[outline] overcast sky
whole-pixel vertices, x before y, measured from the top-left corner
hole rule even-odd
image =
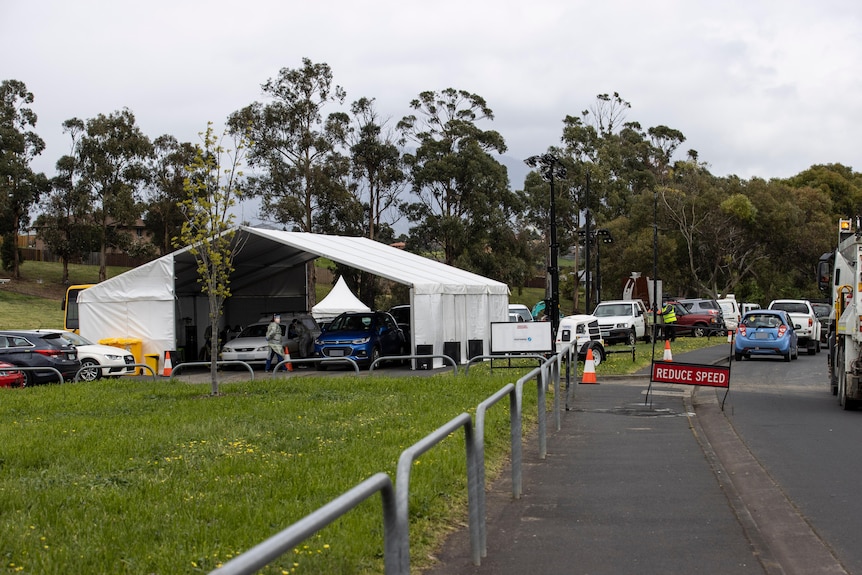
[[[647,128],[666,124],[687,136],[679,155],[693,148],[716,175],[788,177],[818,163],[842,163],[859,170],[859,133],[862,128],[862,4],[857,0],[609,0],[586,2],[574,0],[438,0],[433,2],[368,0],[245,0],[241,2],[180,0],[0,0],[1,79],[22,80],[34,95],[37,127],[48,148],[34,167],[53,176],[55,161],[69,149],[60,124],[71,117],[86,119],[128,107],[151,139],[168,132],[182,141],[196,141],[209,120],[220,126],[228,114],[262,98],[260,85],[284,68],[300,68],[303,57],[330,65],[336,82],[346,90],[348,103],[362,97],[376,98],[378,111],[394,123],[409,112],[409,101],[425,90],[462,89],[484,97],[496,118],[483,126],[501,132],[513,158],[525,158],[559,143],[563,118],[589,108],[597,94],[617,92],[633,105],[626,118]]]

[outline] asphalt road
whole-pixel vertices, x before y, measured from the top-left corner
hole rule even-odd
[[[825,352],[812,356],[800,355],[799,359],[790,363],[777,359],[760,358],[733,363],[730,394],[725,407],[725,415],[751,452],[818,535],[829,547],[849,573],[862,573],[862,547],[858,530],[862,519],[862,495],[859,488],[862,477],[862,460],[860,446],[862,439],[862,411],[843,411],[829,389]]]

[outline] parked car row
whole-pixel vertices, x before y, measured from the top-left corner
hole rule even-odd
[[[94,343],[76,333],[57,329],[0,331],[0,387],[26,386],[59,381],[58,371],[65,382],[76,378],[83,381],[92,381],[105,377],[114,377],[134,374],[135,357],[126,349]],[[26,368],[42,368],[22,370],[13,373],[5,371],[4,365]]]
[[[70,380],[74,378],[81,366],[76,348],[59,333],[50,331],[22,330],[0,331],[0,362],[18,367],[39,369],[19,371],[23,377],[23,386],[59,381],[58,371],[64,380]]]

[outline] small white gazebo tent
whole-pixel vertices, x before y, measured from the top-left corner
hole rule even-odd
[[[349,312],[366,312],[371,311],[369,307],[356,297],[349,288],[342,275],[327,296],[312,308],[311,312],[313,317],[318,323],[323,324],[329,323],[333,319],[342,313]]]

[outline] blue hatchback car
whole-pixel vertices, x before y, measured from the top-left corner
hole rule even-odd
[[[368,366],[380,357],[406,355],[409,345],[403,332],[392,315],[386,312],[375,311],[373,312],[349,312],[338,315],[314,341],[315,357],[326,358],[350,358],[362,366]],[[327,362],[321,362],[316,364],[319,370],[326,370]]]
[[[735,361],[741,361],[744,357],[750,359],[752,355],[781,355],[788,363],[792,359],[798,359],[798,338],[789,315],[782,310],[757,309],[744,314],[739,324],[734,343],[734,357]]]

